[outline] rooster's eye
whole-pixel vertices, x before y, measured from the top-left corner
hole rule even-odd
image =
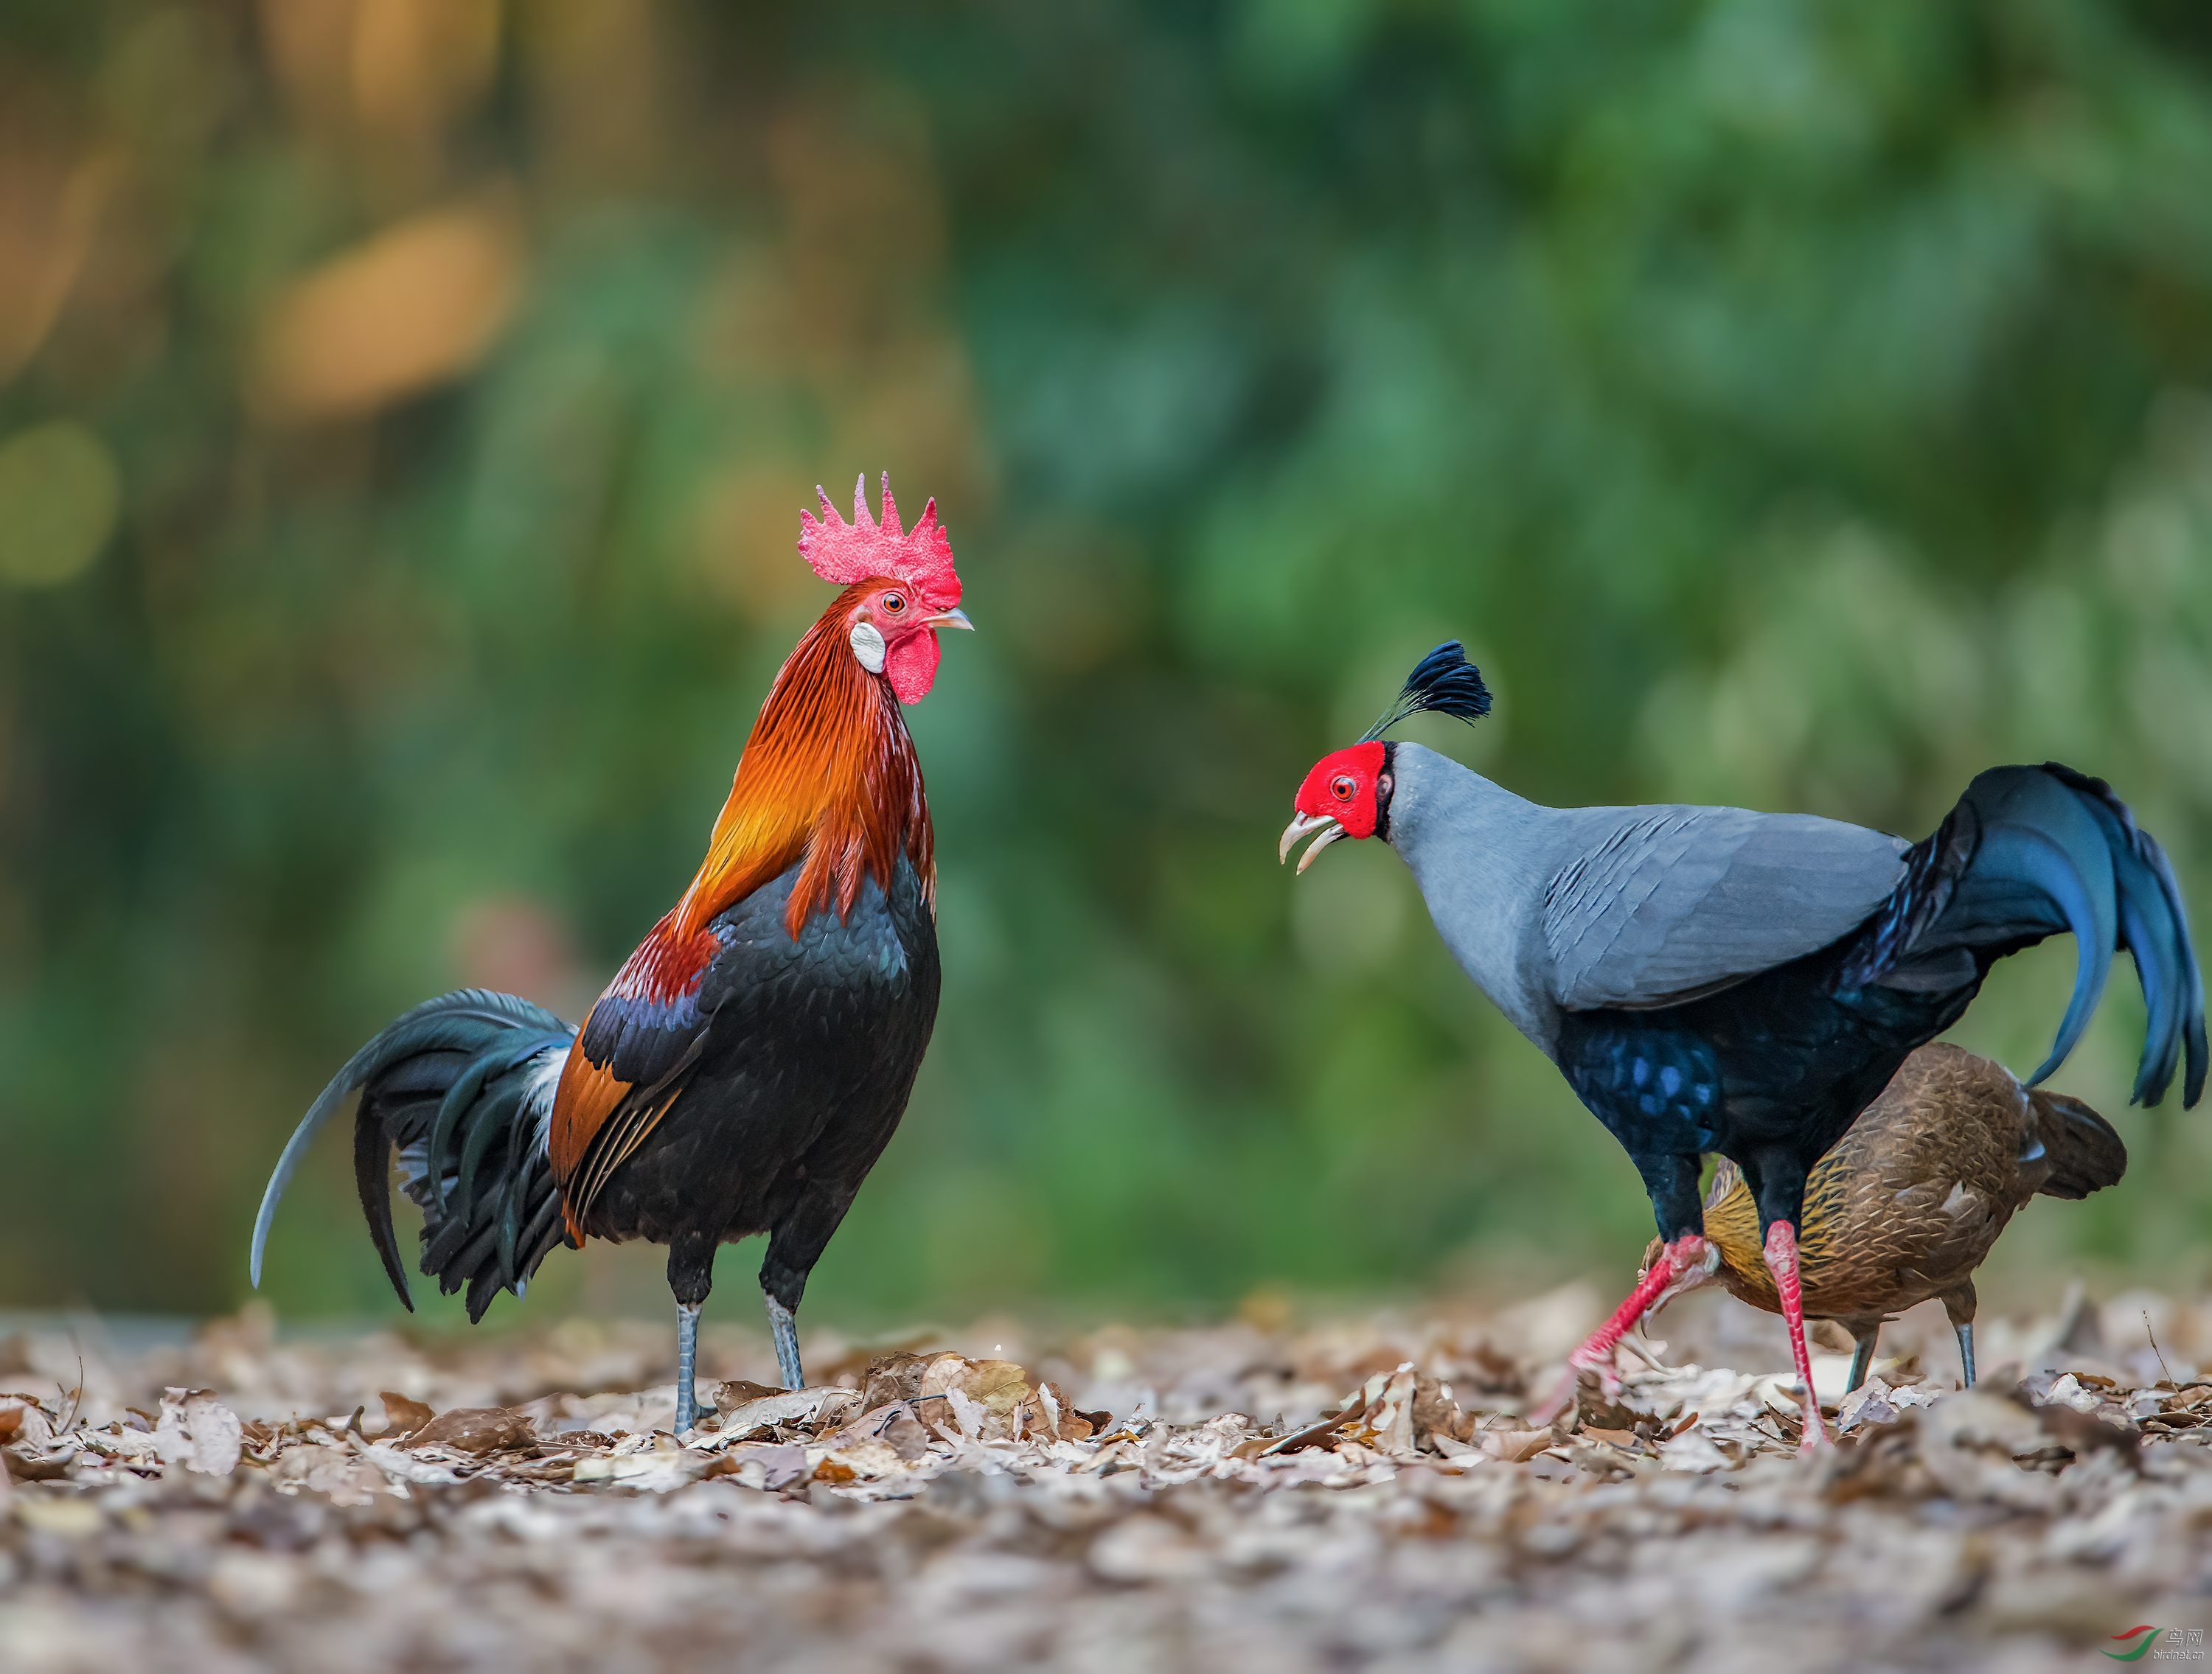
[[[1347,775],[1340,775],[1332,781],[1331,791],[1339,801],[1348,801],[1352,799],[1357,787],[1354,779]]]
[[[884,594],[881,599],[882,607],[887,615],[895,616],[902,613],[906,607],[906,601],[902,594],[895,591]]]

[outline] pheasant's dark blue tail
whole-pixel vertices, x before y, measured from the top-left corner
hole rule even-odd
[[[1976,778],[1936,834],[1911,852],[1906,879],[1855,962],[1864,979],[1899,987],[1941,987],[1952,973],[1976,977],[1996,959],[2063,932],[2075,936],[2078,955],[2074,992],[2049,1057],[2031,1079],[2039,1083],[2057,1068],[2077,1043],[2103,992],[2115,950],[2125,949],[2134,960],[2148,1010],[2146,1038],[2132,1096],[2137,1103],[2157,1103],[2184,1065],[2184,1103],[2194,1107],[2204,1089],[2208,1060],[2203,986],[2179,888],[2165,853],[2104,782],[2055,763],[1990,769]]]
[[[420,1265],[448,1295],[466,1285],[468,1315],[477,1319],[501,1289],[520,1293],[544,1256],[563,1236],[558,1195],[546,1156],[545,1130],[556,1083],[575,1031],[562,1021],[526,1000],[480,990],[464,990],[426,1002],[394,1022],[356,1053],[319,1095],[287,1143],[266,1189],[253,1230],[250,1268],[258,1288],[267,1235],[278,1201],[317,1132],[355,1091],[360,1092],[354,1148],[356,1187],[373,1240],[399,1300],[413,1307],[392,1216],[388,1172],[392,1149],[398,1149],[404,1191],[424,1211]]]

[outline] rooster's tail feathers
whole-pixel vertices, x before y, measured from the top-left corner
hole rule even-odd
[[[425,1211],[421,1266],[449,1294],[466,1283],[469,1315],[477,1319],[501,1288],[518,1293],[560,1234],[558,1198],[545,1157],[544,1129],[558,1073],[574,1033],[567,1023],[526,1000],[480,990],[463,990],[426,1002],[394,1022],[354,1055],[318,1097],[288,1143],[264,1193],[253,1232],[250,1273],[258,1286],[267,1234],[278,1201],[316,1133],[356,1090],[362,1095],[356,1121],[355,1179],[365,1218],[388,1277],[404,1305],[412,1306],[392,1216],[388,1178],[391,1149],[399,1150],[404,1189]]]
[[[1896,964],[1923,964],[1969,951],[1982,965],[2057,933],[2071,932],[2078,947],[2075,988],[2051,1053],[2030,1081],[2039,1083],[2057,1068],[2078,1042],[2102,993],[2115,950],[2125,948],[2134,960],[2148,1010],[2146,1038],[2133,1093],[2135,1102],[2156,1103],[2185,1061],[2184,1103],[2198,1102],[2208,1072],[2204,991],[2180,894],[2165,853],[2103,781],[2051,764],[1992,768],[1977,777],[1936,835],[1917,850],[1906,888],[1923,901],[1894,953]]]

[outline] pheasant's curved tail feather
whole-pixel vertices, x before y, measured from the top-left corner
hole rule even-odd
[[[2204,1089],[2208,1062],[2203,984],[2179,887],[2167,857],[2106,783],[2058,764],[1992,768],[1977,777],[1936,834],[1914,850],[1891,908],[1859,957],[1865,976],[1905,987],[1933,981],[1946,965],[1971,958],[1979,968],[2056,933],[2071,933],[2078,946],[2075,987],[2051,1051],[2030,1083],[2051,1074],[2077,1044],[2103,992],[2114,952],[2125,949],[2133,959],[2148,1010],[2146,1036],[2132,1096],[2136,1103],[2158,1103],[2181,1068],[2185,1105],[2195,1106]]]
[[[427,1002],[398,1018],[354,1055],[316,1099],[287,1143],[266,1189],[253,1229],[249,1270],[257,1289],[276,1206],[318,1131],[358,1091],[354,1153],[356,1188],[370,1234],[397,1295],[411,1310],[412,1303],[392,1220],[389,1186],[390,1157],[397,1148],[404,1190],[424,1211],[420,1265],[448,1295],[466,1286],[469,1317],[477,1319],[501,1289],[520,1295],[530,1276],[562,1234],[558,1195],[546,1156],[545,1126],[557,1077],[575,1033],[568,1024],[526,1000],[485,991],[465,989]]]

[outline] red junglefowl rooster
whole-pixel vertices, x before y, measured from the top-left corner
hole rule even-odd
[[[471,989],[426,1002],[379,1034],[340,1071],[298,1125],[269,1183],[252,1235],[255,1284],[276,1204],[315,1133],[356,1089],[355,1174],[369,1229],[398,1298],[412,1308],[390,1209],[389,1155],[397,1148],[404,1191],[424,1211],[420,1265],[448,1295],[464,1286],[472,1322],[502,1289],[517,1295],[556,1243],[641,1238],[665,1246],[678,1315],[678,1432],[694,1428],[696,1335],[718,1246],[760,1232],[769,1240],[760,1277],[784,1384],[804,1383],[794,1319],[808,1277],[900,1119],[931,1034],[939,996],[932,825],[914,746],[900,710],[928,693],[940,658],[936,629],[968,627],[950,545],[931,500],[913,531],[902,532],[886,476],[878,525],[856,488],[854,521],[803,513],[799,551],[841,593],[786,660],[750,732],[703,862],[682,897],[631,955],[577,1030],[526,1000]]]
[[[2204,993],[2179,889],[2166,857],[2104,783],[2057,765],[1995,767],[1977,777],[1934,835],[1918,845],[1830,819],[1686,805],[1552,810],[1527,801],[1429,749],[1382,739],[1389,726],[1425,709],[1474,721],[1490,710],[1490,694],[1455,642],[1420,662],[1397,701],[1359,743],[1322,758],[1301,785],[1279,853],[1312,835],[1298,870],[1340,838],[1382,836],[1410,867],[1441,935],[1476,986],[1557,1065],[1582,1101],[1630,1154],[1652,1202],[1665,1250],[1617,1313],[1571,1356],[1563,1410],[1579,1368],[1612,1387],[1614,1346],[1661,1293],[1716,1264],[1698,1192],[1702,1156],[1716,1152],[1736,1165],[1750,1190],[1806,1402],[1808,1448],[1826,1440],[1812,1395],[1796,1246],[1808,1174],[1912,1052],[1960,1018],[1996,960],[2063,931],[2078,943],[2075,986],[2041,1081],[2075,1045],[2101,994],[2116,947],[2132,954],[2149,1016],[2135,1098],[2156,1103],[2185,1049],[2185,1103],[2197,1103],[2207,1075]]]

